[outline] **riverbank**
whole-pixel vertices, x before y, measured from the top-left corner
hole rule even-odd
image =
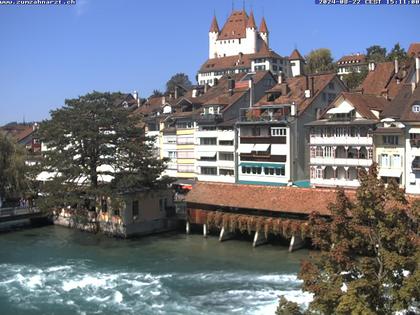
[[[56,226],[42,228],[5,234],[0,239],[0,266],[4,272],[0,273],[0,312],[6,314],[53,314],[62,313],[89,314],[99,311],[103,314],[168,314],[197,315],[230,314],[274,314],[278,295],[284,294],[290,299],[302,303],[307,303],[310,297],[299,290],[300,283],[296,277],[301,259],[309,255],[305,249],[289,254],[286,247],[267,245],[254,249],[246,242],[232,240],[220,243],[217,238],[210,237],[206,239],[201,235],[165,234],[128,240],[120,240]]]

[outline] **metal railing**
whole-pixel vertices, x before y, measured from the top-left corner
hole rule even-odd
[[[29,214],[38,213],[41,211],[37,208],[33,207],[11,207],[7,208],[0,208],[0,217],[13,216],[25,215]]]

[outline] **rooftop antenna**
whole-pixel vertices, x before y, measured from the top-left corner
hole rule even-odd
[[[232,0],[232,13],[234,10],[234,0]]]

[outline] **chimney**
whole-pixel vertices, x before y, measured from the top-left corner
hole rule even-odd
[[[311,97],[314,96],[315,92],[314,79],[314,77],[311,77]]]
[[[420,79],[420,58],[419,54],[416,58],[416,83],[418,86]]]
[[[249,96],[250,102],[249,107],[251,108],[254,104],[253,105],[254,101],[254,83],[252,78],[250,78],[249,83]]]
[[[133,94],[134,99],[137,101],[137,107],[140,107],[140,99],[139,95],[137,91],[134,91]]]
[[[278,76],[278,84],[282,84],[284,79],[284,75],[282,71],[281,70]]]
[[[376,66],[374,62],[371,61],[371,63],[370,61],[368,67],[369,71],[374,71]]]
[[[309,77],[307,76],[305,76],[305,81],[306,79],[305,86],[305,98],[310,98],[311,96],[311,90],[309,88]]]
[[[162,96],[161,101],[163,106],[166,102],[166,100],[165,96]]]
[[[294,102],[293,102],[290,107],[290,116],[295,117],[296,115],[296,106]]]
[[[197,90],[195,87],[192,91],[192,98],[196,98],[197,96]]]
[[[231,96],[233,95],[233,91],[235,87],[235,80],[230,77],[228,79],[228,85],[229,95]]]
[[[395,74],[397,74],[399,70],[399,63],[397,58],[395,58],[394,62],[394,66]]]
[[[413,94],[416,88],[416,84],[417,83],[413,82],[411,84],[411,90]]]
[[[175,86],[174,91],[174,98],[177,99],[178,99],[178,95],[179,91],[178,93],[178,88],[179,87]]]

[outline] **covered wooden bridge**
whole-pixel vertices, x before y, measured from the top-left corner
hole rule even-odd
[[[187,211],[187,221],[186,228],[188,234],[191,224],[203,225],[203,235],[207,236],[210,227],[217,228],[220,233],[219,240],[222,241],[229,238],[235,231],[247,232],[254,235],[253,243],[254,247],[265,242],[269,234],[279,235],[290,240],[289,251],[300,248],[308,234],[307,220],[310,213],[315,211],[325,216],[330,216],[328,205],[336,201],[336,191],[332,189],[323,189],[265,186],[221,183],[197,182],[186,197]],[[355,198],[355,191],[345,192],[351,200]]]

